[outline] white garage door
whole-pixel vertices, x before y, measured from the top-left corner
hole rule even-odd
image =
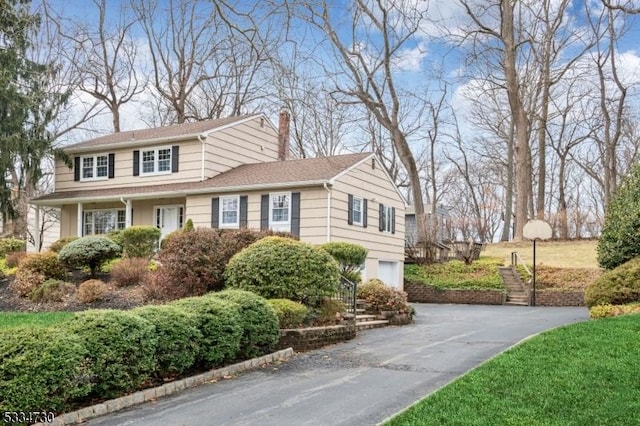
[[[399,288],[399,275],[398,262],[388,261],[379,261],[378,266],[378,278],[388,285],[394,287]]]

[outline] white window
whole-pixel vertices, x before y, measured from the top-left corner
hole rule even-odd
[[[290,219],[291,215],[291,193],[274,193],[270,195],[270,207],[269,212],[270,224],[270,228],[277,231],[283,231],[288,232],[291,228],[291,223]]]
[[[220,206],[221,204],[219,221],[221,229],[222,228],[226,227],[231,228],[239,228],[239,196],[230,196],[228,197],[220,197]]]
[[[353,197],[353,203],[352,210],[353,214],[352,221],[353,219],[353,224],[356,225],[362,226],[363,224],[363,198]]]
[[[108,178],[108,155],[95,155],[97,156],[81,157],[81,180],[91,180],[104,179]]]
[[[171,147],[162,147],[156,148],[142,150],[140,159],[141,163],[141,175],[166,174],[171,173],[172,153]]]
[[[112,231],[124,229],[126,217],[125,210],[112,210],[84,210],[84,218],[83,235],[89,235],[106,234]]]
[[[388,206],[382,206],[381,213],[382,213],[381,222],[381,230],[384,232],[392,232],[393,227],[392,223],[394,218],[393,217],[393,211],[392,207]]]

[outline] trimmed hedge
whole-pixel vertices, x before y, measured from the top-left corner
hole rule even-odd
[[[157,341],[156,357],[158,364],[157,376],[168,377],[177,375],[185,371],[194,365],[199,349],[199,343],[202,339],[202,335],[198,328],[198,320],[195,316],[176,306],[166,305],[150,305],[133,309],[131,312],[145,319],[155,326]]]
[[[269,352],[274,348],[277,343],[279,336],[279,324],[277,314],[266,299],[254,293],[248,291],[229,289],[221,292],[211,293],[206,296],[231,302],[238,305],[243,328],[243,332],[240,344],[240,353],[241,357],[250,358],[259,356]]]
[[[67,407],[68,401],[84,397],[90,393],[93,384],[89,379],[92,374],[89,364],[84,361],[90,355],[81,338],[65,330],[45,327],[21,326],[7,329],[0,329],[0,411],[33,411],[50,410],[59,411]]]
[[[294,328],[301,326],[309,312],[308,308],[303,304],[286,299],[269,299],[268,302],[275,311],[279,321],[279,327],[283,329]]]
[[[135,391],[142,383],[150,377],[157,367],[155,358],[157,339],[155,328],[150,322],[130,312],[111,310],[91,310],[78,313],[67,325],[67,329],[79,336],[88,351],[88,359],[92,368],[90,380],[93,385],[92,395],[103,398],[110,398],[119,396],[123,392]]]
[[[106,237],[94,236],[88,236],[70,242],[62,248],[58,255],[60,260],[70,266],[78,268],[86,267],[90,268],[92,278],[98,272],[102,263],[118,257],[122,251],[121,247],[112,240]]]
[[[254,243],[234,256],[229,262],[225,274],[227,287],[248,290],[267,298],[283,298],[298,301],[309,306],[315,306],[325,297],[335,294],[339,285],[340,275],[339,264],[326,251],[307,243],[280,237],[267,237]]]
[[[161,235],[161,230],[153,226],[131,226],[120,231],[117,238],[117,243],[121,245],[124,257],[135,258],[151,258],[154,254],[159,242]]]
[[[209,297],[195,297],[182,299],[172,302],[172,306],[176,306],[194,314],[198,322],[198,328],[202,334],[202,339],[200,343],[200,349],[196,361],[206,367],[222,365],[226,361],[230,361],[236,358],[240,350],[240,344],[243,332],[242,321],[239,312],[239,305],[231,302]]]
[[[329,253],[340,265],[342,275],[348,279],[355,282],[361,282],[361,275],[360,271],[364,264],[369,251],[364,247],[360,245],[346,242],[330,242],[322,245],[320,247]]]
[[[606,304],[620,305],[635,302],[640,302],[640,257],[631,260],[621,265],[610,271],[606,271],[601,276],[588,286],[585,292],[585,301],[588,307]]]

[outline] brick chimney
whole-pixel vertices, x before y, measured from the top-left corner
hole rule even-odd
[[[284,107],[280,110],[279,117],[278,140],[278,161],[286,160],[289,155],[290,129],[290,114],[288,110]]]

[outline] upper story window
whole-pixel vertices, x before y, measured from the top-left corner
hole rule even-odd
[[[154,148],[141,150],[141,175],[160,174],[164,174],[171,173],[172,155],[172,151],[171,147],[163,147],[159,148]]]
[[[239,211],[240,205],[239,200],[239,196],[229,196],[227,197],[220,197],[220,217],[219,219],[220,227],[239,228]]]
[[[379,230],[383,232],[395,233],[395,208],[381,204],[380,203],[379,218]]]
[[[353,224],[362,226],[362,219],[363,215],[362,208],[363,201],[362,198],[354,197],[353,200]]]
[[[367,227],[367,199],[348,194],[348,215],[347,220],[349,225],[354,225],[358,226]]]
[[[114,172],[115,154],[98,154],[96,155],[91,155],[75,157],[74,162],[74,181],[84,181],[109,179],[114,177]]]

